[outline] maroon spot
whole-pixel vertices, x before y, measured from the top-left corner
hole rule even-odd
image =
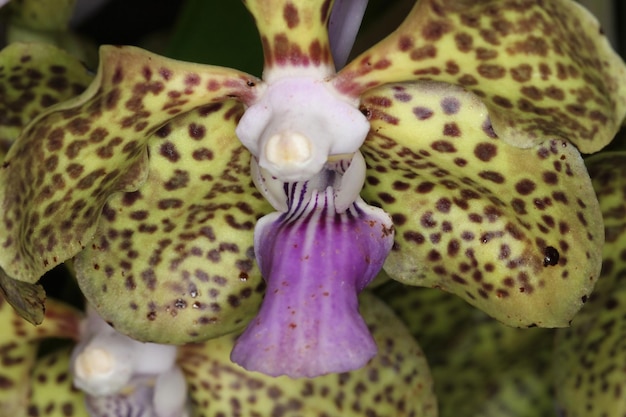
[[[513,108],[513,104],[510,101],[510,100],[504,97],[497,95],[496,94],[493,98],[493,102],[499,106],[509,109]]]
[[[417,186],[416,191],[423,194],[428,193],[435,187],[435,184],[431,182],[424,182],[422,183],[421,183]]]
[[[457,98],[453,97],[445,97],[441,102],[441,107],[445,114],[450,115],[456,114],[459,111],[460,107],[460,102]]]
[[[176,149],[175,145],[171,142],[167,142],[161,145],[160,150],[160,154],[171,162],[176,162],[180,159],[180,155]]]
[[[400,226],[404,225],[407,221],[407,217],[403,214],[397,213],[395,213],[391,215],[392,219],[394,225],[399,226]]]
[[[200,84],[200,78],[199,74],[191,73],[186,76],[184,81],[186,85],[190,87],[192,86],[196,86]]]
[[[533,67],[528,64],[522,64],[516,67],[515,67],[510,70],[512,78],[517,81],[522,83],[529,81],[532,77]]]
[[[287,3],[284,7],[283,12],[283,17],[289,28],[292,29],[296,27],[300,22],[298,10],[296,6],[291,3]]]
[[[57,128],[50,133],[47,138],[48,139],[47,146],[48,151],[52,152],[61,149],[63,145],[64,133],[63,129]]]
[[[398,46],[401,52],[406,52],[412,48],[413,48],[414,42],[413,38],[409,36],[403,36],[399,38]]]
[[[451,75],[455,75],[459,73],[460,71],[460,66],[455,62],[451,60],[450,60],[446,62],[446,73],[450,74]]]
[[[436,41],[440,39],[443,35],[449,31],[449,29],[445,22],[437,21],[431,21],[426,23],[422,30],[422,34],[425,40],[430,41]]]
[[[450,211],[452,203],[449,199],[444,197],[445,198],[442,198],[437,201],[435,207],[436,205],[437,210],[443,213],[447,213]]]
[[[214,156],[213,152],[210,150],[206,148],[200,148],[202,149],[198,149],[193,152],[192,157],[196,160],[201,161],[208,160],[212,160]]]
[[[437,50],[435,46],[431,45],[428,45],[415,49],[410,53],[410,60],[418,61],[430,58],[434,58],[437,54]]]
[[[520,215],[524,215],[527,214],[524,201],[518,198],[516,198],[511,201],[511,205],[515,212]]]
[[[462,158],[455,158],[454,161],[455,164],[460,167],[463,167],[467,165],[468,161]]]
[[[506,73],[506,69],[500,65],[486,64],[480,64],[477,69],[478,73],[485,78],[493,80],[494,79],[499,79],[503,77]]]
[[[413,242],[418,244],[422,244],[426,241],[424,237],[421,233],[413,231],[406,231],[403,235],[403,236],[406,241]]]
[[[194,139],[198,140],[202,139],[205,135],[206,133],[206,129],[203,125],[199,125],[195,123],[191,123],[189,126],[188,131],[190,137]]]
[[[473,39],[472,36],[466,33],[460,33],[456,35],[455,36],[455,42],[458,50],[462,52],[469,52],[472,48],[473,43]]]
[[[542,174],[542,175],[544,182],[551,185],[556,185],[558,182],[558,176],[553,172],[547,171]]]
[[[526,179],[524,179],[520,181],[515,185],[515,188],[519,194],[524,195],[529,195],[535,190],[536,186],[534,182],[530,180]]]
[[[443,134],[446,136],[455,137],[459,137],[461,134],[460,128],[458,126],[455,122],[450,122],[452,123],[446,123],[444,126],[443,130]]]
[[[124,75],[121,66],[116,67],[116,68],[112,77],[112,81],[114,84],[118,84],[121,83],[124,77]]]
[[[176,169],[172,177],[164,184],[164,188],[170,191],[186,187],[189,181],[189,172]]]
[[[423,214],[421,218],[420,219],[420,224],[426,228],[430,228],[434,227],[438,224],[437,223],[433,218],[433,213],[429,211],[429,212]]]
[[[498,56],[498,52],[496,50],[480,47],[476,49],[476,58],[479,60],[487,60],[496,58]]]
[[[425,107],[417,107],[413,108],[413,110],[414,115],[420,120],[425,120],[433,116],[434,112],[430,109]]]
[[[397,200],[390,194],[385,192],[381,192],[377,194],[381,201],[385,203],[390,204],[394,203]]]
[[[67,78],[58,76],[59,77],[54,77],[50,78],[46,84],[47,84],[47,86],[54,90],[58,92],[63,92],[68,88],[69,84]]]
[[[457,151],[455,147],[451,142],[443,140],[438,140],[440,141],[436,141],[431,144],[431,148],[439,152],[446,153],[452,153]]]
[[[390,60],[386,59],[381,59],[381,60],[377,62],[374,64],[374,68],[377,70],[382,70],[387,68],[391,66],[392,64],[392,62]]]
[[[477,85],[478,83],[477,79],[473,76],[469,74],[465,74],[459,78],[458,81],[460,85],[466,86],[470,86]]]
[[[544,267],[550,266],[554,266],[558,264],[560,255],[557,249],[553,247],[549,246],[545,248],[544,253],[544,259],[543,263]]]
[[[499,173],[494,171],[483,171],[479,173],[480,177],[498,184],[501,184],[505,182],[505,178]]]
[[[490,143],[484,143],[484,142],[477,145],[474,150],[474,155],[480,160],[484,162],[488,162],[497,155],[497,147]]]

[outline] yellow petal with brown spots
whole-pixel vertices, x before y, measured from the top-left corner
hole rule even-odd
[[[402,25],[390,36],[361,55],[343,69],[335,82],[339,89],[356,97],[366,90],[385,83],[415,80],[436,80],[462,86],[478,95],[490,111],[495,131],[504,141],[523,148],[539,145],[547,137],[555,137],[573,142],[583,153],[595,152],[607,144],[614,136],[626,113],[626,68],[622,60],[611,48],[591,14],[571,0],[492,0],[486,1],[424,0],[418,2]]]
[[[521,149],[507,144],[494,133],[486,108],[476,96],[452,85],[430,82],[412,84],[391,85],[368,92],[363,99],[363,109],[369,116],[372,130],[362,150],[369,165],[363,196],[368,202],[380,205],[392,216],[396,230],[395,246],[383,267],[391,277],[407,284],[439,288],[456,294],[504,323],[515,326],[565,327],[591,291],[599,273],[601,248],[604,240],[601,215],[589,177],[579,153],[572,145],[555,138],[546,138],[541,144],[529,149]]]
[[[296,67],[301,69],[314,68],[320,69],[329,74],[334,72],[334,68],[328,39],[327,26],[333,0],[314,0],[304,1],[282,0],[243,0],[246,6],[253,16],[260,35],[264,53],[264,79],[269,80],[275,72],[285,68],[291,68]]]
[[[470,416],[493,417],[554,417],[551,366],[554,331],[550,329],[522,329],[506,326],[494,320],[457,297],[435,289],[414,287],[410,288],[396,282],[391,282],[375,291],[406,324],[420,344],[429,362],[435,385],[435,391],[439,400],[439,415],[443,417]]]
[[[602,274],[588,302],[573,320],[570,328],[558,330],[554,366],[557,403],[562,415],[569,417],[589,417],[618,416],[626,414],[626,319],[624,315],[626,302],[626,152],[599,154],[586,161],[598,196],[605,221],[606,243],[603,250]]]
[[[240,329],[257,313],[265,286],[254,260],[253,233],[257,219],[273,210],[253,186],[249,171],[250,155],[235,137],[235,126],[244,108],[238,102],[231,101],[206,106],[180,116],[157,131],[149,140],[150,171],[144,184],[136,192],[116,194],[106,204],[92,244],[77,256],[75,263],[78,282],[84,294],[101,316],[118,330],[140,341],[177,344],[208,339]]]
[[[25,416],[27,399],[32,381],[31,374],[36,358],[39,342],[46,338],[65,338],[74,339],[78,337],[78,327],[81,316],[79,312],[71,307],[54,300],[48,300],[44,324],[36,327],[24,321],[6,301],[0,296],[0,364],[0,416]]]
[[[16,43],[8,46],[0,51],[0,154],[5,154],[9,147],[18,136],[23,127],[49,106],[73,97],[84,91],[93,79],[81,62],[59,49],[49,45]]]
[[[33,283],[46,271],[84,249],[93,237],[103,205],[114,192],[136,190],[146,177],[148,168],[147,142],[155,131],[172,118],[200,106],[233,98],[246,102],[252,98],[255,78],[234,70],[170,60],[133,47],[102,47],[101,65],[95,80],[83,94],[58,106],[41,115],[24,130],[7,155],[0,172],[0,199],[2,207],[0,266],[13,278]]]
[[[353,372],[327,375],[311,379],[291,379],[287,377],[270,377],[261,373],[249,372],[232,363],[229,357],[235,337],[230,335],[200,344],[182,346],[179,362],[187,376],[193,409],[192,417],[227,416],[243,415],[256,416],[310,417],[335,416],[355,417],[359,416],[432,417],[437,415],[436,399],[433,394],[433,385],[427,363],[419,347],[408,331],[386,305],[366,291],[360,298],[361,311],[379,348],[378,355],[363,368]]]
[[[85,394],[73,386],[73,379],[69,371],[71,366],[70,362],[71,348],[61,348],[38,359],[30,377],[31,389],[26,416],[67,417],[87,417],[88,415],[85,405]]]

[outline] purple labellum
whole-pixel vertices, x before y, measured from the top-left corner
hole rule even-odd
[[[329,186],[322,191],[308,189],[310,182],[285,184],[289,210],[284,213],[273,213],[264,217],[258,222],[255,232],[256,259],[267,282],[266,296],[259,313],[239,338],[232,352],[231,359],[245,368],[274,376],[313,377],[329,373],[344,372],[362,367],[376,354],[377,348],[359,312],[357,295],[378,273],[393,243],[393,229],[389,216],[381,210],[367,205],[359,198],[340,213],[335,204],[337,188]],[[332,176],[337,173],[327,171],[321,175]]]

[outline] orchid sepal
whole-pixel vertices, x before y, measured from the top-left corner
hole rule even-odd
[[[416,3],[404,21],[394,32],[350,62],[339,72],[333,82],[340,91],[356,97],[376,87],[391,83],[422,81],[438,81],[460,86],[476,94],[489,109],[495,131],[505,141],[515,146],[526,148],[537,145],[546,137],[556,137],[573,142],[582,153],[597,152],[612,140],[626,114],[626,67],[622,59],[611,47],[594,16],[573,0],[530,1],[521,6],[519,2],[495,0],[473,2],[443,0],[423,0]]]
[[[363,97],[363,109],[369,116],[372,130],[362,149],[369,167],[363,197],[373,204],[379,205],[392,215],[396,229],[396,243],[383,268],[391,277],[407,284],[439,288],[457,294],[473,305],[508,325],[517,326],[563,327],[567,325],[589,296],[599,275],[604,236],[599,205],[581,156],[574,146],[562,140],[546,138],[541,144],[529,149],[523,149],[510,145],[496,134],[492,128],[488,110],[477,96],[459,87],[436,82],[391,85],[372,90]]]

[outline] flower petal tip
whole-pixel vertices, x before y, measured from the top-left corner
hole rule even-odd
[[[305,315],[292,321],[292,314],[285,314],[283,319],[261,312],[238,339],[231,354],[231,360],[250,371],[256,371],[272,376],[287,376],[291,378],[312,378],[327,374],[353,371],[366,365],[377,354],[377,347],[366,325],[356,309],[345,311],[333,310],[338,316],[328,315],[324,318],[316,311],[315,303],[298,304],[298,308],[293,308],[294,315]]]

